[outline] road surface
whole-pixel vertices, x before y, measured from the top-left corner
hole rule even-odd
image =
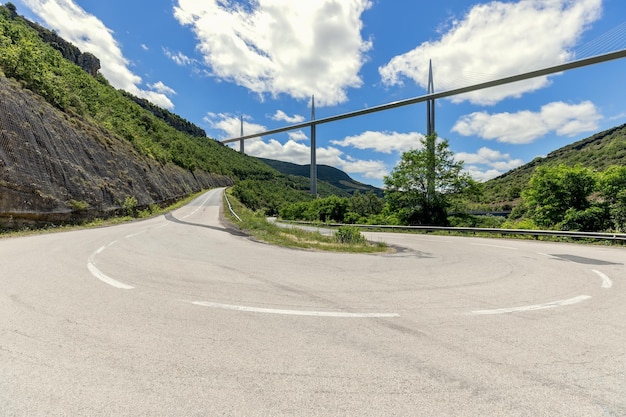
[[[112,227],[0,239],[0,416],[622,416],[626,415],[626,309],[625,248],[508,240],[382,233],[368,236],[401,248],[396,253],[377,255],[325,253],[281,248],[255,242],[223,226],[219,220],[221,190],[214,190],[169,215]]]

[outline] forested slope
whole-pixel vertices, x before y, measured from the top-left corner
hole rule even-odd
[[[524,165],[486,182],[484,188],[483,202],[498,210],[502,208],[509,209],[517,203],[523,189],[527,186],[532,175],[538,167],[555,166],[562,164],[572,167],[579,164],[597,171],[603,171],[613,165],[622,166],[626,165],[626,124],[624,124],[593,135],[589,137],[553,151],[545,157],[539,157]]]

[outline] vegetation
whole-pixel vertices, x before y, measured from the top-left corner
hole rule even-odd
[[[294,227],[290,228],[281,227],[275,224],[268,222],[266,216],[260,211],[253,211],[249,209],[236,199],[230,189],[227,194],[233,209],[241,220],[241,222],[229,213],[229,220],[255,239],[265,242],[282,246],[295,248],[341,252],[364,253],[370,253],[383,252],[389,250],[383,242],[370,243],[363,237],[357,228],[348,226],[340,228],[333,236],[325,236],[318,232],[311,232]]]
[[[626,230],[626,166],[613,166],[602,172],[596,172],[579,164],[573,167],[562,165],[551,167],[541,167],[536,170],[527,187],[522,193],[522,201],[510,217],[535,228],[584,231],[607,231],[612,230],[620,232]],[[516,224],[513,219],[509,224]]]
[[[385,194],[391,211],[396,213],[401,222],[406,224],[429,225],[448,225],[448,209],[452,207],[454,202],[465,197],[469,197],[480,194],[480,189],[477,183],[467,174],[462,172],[463,163],[454,160],[453,155],[446,140],[437,141],[436,135],[421,140],[423,147],[403,153],[401,161],[385,179],[386,190]]]
[[[520,201],[522,190],[526,188],[532,176],[536,169],[547,166],[551,167],[559,165],[574,166],[578,164],[597,171],[603,171],[614,165],[626,165],[626,125],[622,125],[594,135],[556,150],[541,158],[536,158],[530,162],[484,183],[484,192],[479,204],[472,204],[473,208],[480,211],[511,211],[516,204]]]
[[[398,224],[397,218],[391,216],[387,207],[383,199],[378,197],[371,191],[366,194],[362,194],[357,191],[350,197],[341,197],[334,195],[327,197],[292,203],[282,207],[279,212],[280,217],[287,220],[300,220],[316,222],[328,222],[358,224]]]
[[[153,104],[146,99],[137,97],[125,91],[121,91],[125,96],[136,103],[143,108],[151,113],[156,117],[164,121],[169,125],[181,132],[189,134],[189,135],[201,138],[206,138],[206,132],[198,126],[167,110],[159,107]]]

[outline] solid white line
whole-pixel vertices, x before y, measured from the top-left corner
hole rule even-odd
[[[214,303],[210,302],[197,301],[191,303],[200,306],[216,308],[230,310],[259,313],[287,315],[325,317],[354,318],[380,318],[399,317],[399,314],[395,313],[359,313],[337,312],[311,311],[277,309],[261,308],[233,305]]]
[[[542,304],[523,306],[519,307],[505,308],[486,310],[479,310],[473,311],[470,313],[477,315],[503,314],[507,313],[520,312],[532,311],[544,309],[554,308],[573,304],[593,298],[587,295],[582,295],[570,299],[551,302]]]
[[[88,262],[87,267],[91,274],[98,279],[103,282],[116,288],[129,290],[134,288],[134,287],[120,282],[106,275],[99,270],[92,262]]]
[[[595,273],[602,278],[602,283],[601,288],[603,288],[608,289],[612,287],[613,283],[611,279],[608,276],[601,272],[597,270],[593,270],[591,271]]]

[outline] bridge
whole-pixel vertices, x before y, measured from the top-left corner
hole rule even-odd
[[[240,142],[240,151],[243,152],[245,140],[306,128],[311,128],[311,172],[310,177],[311,181],[310,190],[311,194],[317,195],[316,139],[316,126],[337,121],[425,102],[427,103],[427,136],[431,136],[434,132],[434,104],[435,100],[530,79],[606,62],[626,58],[626,47],[621,49],[540,69],[485,82],[439,92],[434,92],[434,86],[432,74],[432,66],[430,66],[427,94],[415,97],[383,104],[363,109],[319,119],[315,119],[315,109],[314,98],[312,98],[312,120],[247,135],[243,135],[243,123],[240,137],[227,139],[219,142],[225,144],[235,142]],[[622,34],[626,31],[626,23],[620,26]]]

